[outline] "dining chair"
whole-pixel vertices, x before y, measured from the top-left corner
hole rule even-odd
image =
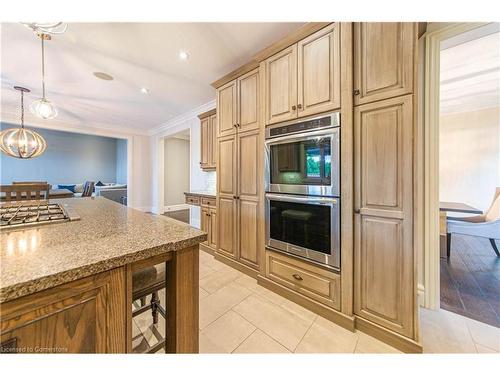
[[[84,185],[83,190],[81,197],[91,197],[94,190],[94,182],[92,181],[86,181]]]
[[[488,238],[493,249],[498,257],[500,257],[500,253],[497,246],[496,241],[500,239],[500,187],[497,187],[494,195],[492,204],[484,214],[470,217],[458,218],[448,218],[447,223],[447,257],[450,258],[451,246],[451,240],[452,234],[459,234],[479,237]]]
[[[0,193],[4,193],[2,199],[7,202],[16,201],[49,200],[49,192],[50,186],[46,183],[28,183],[24,184],[16,183],[18,184],[6,185],[0,185]]]

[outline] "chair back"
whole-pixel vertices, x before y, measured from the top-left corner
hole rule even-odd
[[[28,184],[35,185],[48,184],[49,186],[49,191],[52,187],[53,186],[46,181],[15,181],[11,183],[14,185],[24,185]]]
[[[3,198],[6,202],[17,201],[45,200],[49,200],[49,185],[46,183],[37,183],[39,184],[31,183],[24,184],[16,183],[18,184],[6,185],[0,185],[0,192],[5,194]]]
[[[497,187],[495,193],[492,204],[488,210],[485,215],[485,221],[490,222],[488,221],[493,221],[497,219],[500,219],[500,187]]]
[[[84,185],[83,190],[81,197],[91,197],[94,190],[94,182],[92,181],[86,181]]]

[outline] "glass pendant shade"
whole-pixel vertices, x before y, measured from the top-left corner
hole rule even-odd
[[[54,104],[46,99],[42,98],[34,101],[30,104],[30,111],[38,117],[44,119],[52,119],[56,117],[58,113],[57,109]]]
[[[47,146],[45,141],[41,135],[33,131],[23,128],[12,128],[0,132],[0,149],[6,154],[10,156],[23,159],[33,158],[42,154],[45,150]]]

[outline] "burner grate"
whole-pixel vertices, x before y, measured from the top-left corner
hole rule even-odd
[[[30,205],[26,204],[4,206],[0,207],[0,228],[33,225],[47,223],[66,221],[71,219],[61,205],[56,203],[42,203],[44,204]]]

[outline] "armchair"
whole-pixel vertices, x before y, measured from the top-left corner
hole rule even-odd
[[[451,244],[451,238],[452,234],[460,234],[472,236],[488,238],[497,256],[500,257],[500,253],[495,241],[500,239],[500,187],[497,187],[495,193],[492,204],[485,214],[471,217],[457,218],[448,218],[447,223],[447,257],[450,258]]]

